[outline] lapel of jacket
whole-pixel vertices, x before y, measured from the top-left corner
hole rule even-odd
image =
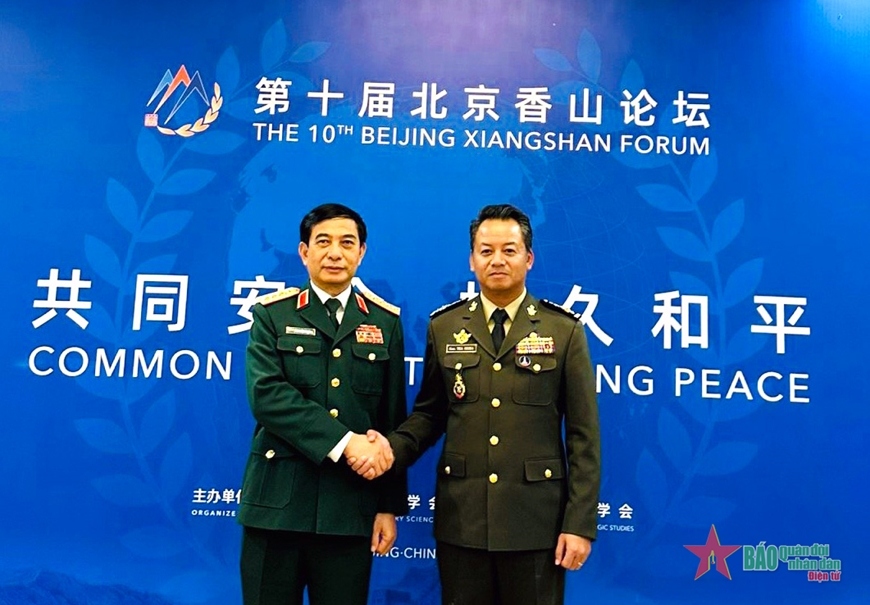
[[[474,298],[471,302],[467,303],[462,307],[463,311],[463,328],[467,330],[478,344],[478,346],[486,351],[491,357],[495,358],[496,356],[492,341],[492,337],[487,326],[487,319],[484,314],[483,307],[478,298]]]
[[[366,320],[367,316],[365,312],[361,310],[357,298],[357,293],[353,289],[346,305],[342,321],[339,326],[335,339],[336,343],[344,339]]]
[[[331,320],[325,307],[317,295],[309,286],[300,294],[301,300],[298,299],[297,309],[300,315],[305,321],[319,330],[323,334],[331,339],[335,340],[335,331]],[[302,297],[307,291],[307,295]]]
[[[503,343],[500,353],[497,357],[502,357],[513,349],[522,338],[526,337],[529,333],[538,329],[537,325],[540,320],[537,299],[527,293],[517,312]],[[534,309],[534,313],[530,313],[530,309]]]

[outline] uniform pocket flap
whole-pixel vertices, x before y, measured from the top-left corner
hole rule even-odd
[[[466,460],[464,455],[453,453],[445,452],[442,457],[438,470],[439,474],[447,476],[465,477],[466,473]]]
[[[281,351],[296,353],[300,355],[305,354],[319,354],[321,350],[321,339],[297,335],[280,335],[277,341],[277,349]]]
[[[262,429],[252,442],[251,453],[262,456],[267,459],[275,459],[288,458],[297,456],[297,452],[291,445],[274,435]]]
[[[371,362],[388,360],[390,357],[389,352],[387,347],[383,345],[352,344],[352,349],[353,355],[357,358],[366,360]]]
[[[480,354],[462,353],[449,353],[444,356],[443,364],[445,368],[452,370],[459,370],[476,367],[480,364]]]
[[[528,372],[537,373],[551,371],[557,367],[557,361],[554,355],[516,355],[515,360],[516,365],[521,369]]]
[[[540,459],[529,459],[524,462],[525,479],[531,482],[562,479],[564,476],[564,464],[562,458],[542,458]]]

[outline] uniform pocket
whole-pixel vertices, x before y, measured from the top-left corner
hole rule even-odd
[[[354,391],[370,395],[380,395],[383,390],[386,369],[390,360],[389,351],[385,345],[362,344],[356,343],[351,346],[353,356],[352,377],[351,385]]]
[[[262,429],[255,438],[249,456],[242,488],[241,499],[243,503],[272,508],[284,508],[291,502],[293,494],[293,486],[297,467],[302,461],[296,451],[288,444]]]
[[[322,347],[322,340],[318,337],[309,337],[298,335],[283,335],[278,337],[277,348],[281,355],[284,368],[288,381],[295,386],[311,388],[317,386],[321,383],[324,366],[320,359],[320,355]]]
[[[448,398],[451,403],[470,403],[478,400],[480,392],[480,355],[465,353],[447,353],[443,359],[443,368],[448,394]]]
[[[444,452],[439,463],[438,470],[438,474],[442,476],[460,477],[461,478],[466,476],[466,459],[464,455],[450,452]]]
[[[564,479],[565,473],[564,461],[561,458],[555,457],[550,458],[528,459],[524,461],[524,474],[526,481],[534,482]]]
[[[546,405],[554,402],[558,393],[559,383],[559,376],[555,371],[557,367],[557,359],[552,355],[517,355],[515,356],[516,374],[512,391],[514,402],[525,405]]]

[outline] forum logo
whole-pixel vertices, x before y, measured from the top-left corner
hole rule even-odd
[[[191,76],[183,64],[174,74],[167,69],[155,89],[146,105],[151,111],[145,114],[145,126],[155,128],[164,135],[190,137],[206,130],[217,118],[223,102],[219,85],[216,81],[213,85],[213,96],[209,97],[198,70]],[[202,103],[206,108],[205,113],[193,121],[175,126],[179,113],[183,107]]]

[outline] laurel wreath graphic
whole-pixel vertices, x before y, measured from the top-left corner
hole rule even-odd
[[[168,128],[157,126],[158,131],[167,135],[177,135],[183,137],[190,137],[196,134],[207,130],[213,121],[217,119],[221,107],[223,103],[219,83],[214,83],[214,94],[211,99],[210,106],[203,117],[200,118],[193,123],[185,124],[175,129]]]

